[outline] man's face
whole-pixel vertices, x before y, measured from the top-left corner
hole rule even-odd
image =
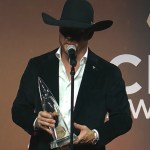
[[[76,47],[77,51],[77,52],[86,48],[88,43],[88,37],[87,39],[86,34],[87,32],[83,29],[68,28],[60,27],[59,32],[60,32],[59,35],[59,39],[60,45],[62,48],[64,52],[65,50],[66,49],[68,45],[74,45]]]

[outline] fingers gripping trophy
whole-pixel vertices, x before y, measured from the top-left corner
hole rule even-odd
[[[57,102],[52,93],[44,82],[39,76],[38,79],[38,85],[40,97],[43,111],[46,111],[52,113],[53,116],[55,116],[56,124],[55,128],[48,128],[53,131],[52,138],[53,136],[53,140],[50,144],[50,148],[53,149],[58,147],[62,147],[70,142],[70,133],[63,117],[61,113]],[[74,135],[74,140],[76,136],[77,135]]]

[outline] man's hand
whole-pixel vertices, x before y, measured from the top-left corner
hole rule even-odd
[[[58,113],[54,112],[52,113],[44,111],[40,111],[38,114],[35,124],[35,128],[40,128],[46,131],[50,134],[53,134],[53,131],[51,129],[55,127],[55,122],[56,124],[55,117],[58,117]]]
[[[78,123],[74,123],[74,125],[76,129],[80,130],[80,133],[77,138],[74,142],[74,144],[92,144],[93,139],[95,138],[94,133],[94,132],[87,127],[88,126],[77,124]]]

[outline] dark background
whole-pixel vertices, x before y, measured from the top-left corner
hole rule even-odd
[[[41,17],[41,12],[46,12],[59,19],[64,2],[64,0],[12,0],[14,1],[6,0],[1,0],[0,5],[0,117],[0,149],[10,150],[26,150],[30,136],[13,123],[11,119],[11,107],[17,92],[21,76],[30,58],[50,51],[59,46],[58,39],[58,28],[44,24]],[[107,19],[110,19],[114,21],[113,26],[107,30],[95,33],[94,37],[89,43],[90,48],[96,53],[107,60],[110,61],[117,56],[123,54],[129,54],[137,56],[141,59],[141,63],[136,67],[128,63],[125,63],[119,66],[123,74],[126,85],[131,85],[136,82],[137,82],[141,85],[142,89],[136,93],[128,95],[132,101],[136,110],[139,104],[140,99],[142,98],[148,112],[150,108],[150,97],[148,93],[148,55],[150,55],[150,29],[147,23],[147,20],[150,13],[150,0],[114,0],[116,1],[108,0],[90,0],[95,10],[95,21]],[[150,141],[149,143],[150,135],[149,136],[150,123],[149,118],[146,119],[142,108],[137,119],[133,118],[134,121],[132,130],[126,134],[114,140],[114,141],[107,145],[107,150],[149,150],[150,146]]]

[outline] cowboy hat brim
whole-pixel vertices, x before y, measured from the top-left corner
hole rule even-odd
[[[94,31],[99,31],[104,30],[112,26],[113,22],[114,21],[109,20],[105,20],[97,22],[93,24],[91,24],[80,22],[69,20],[58,20],[47,14],[46,13],[42,13],[42,17],[44,22],[49,25],[59,26],[63,27],[78,28],[82,28],[84,29],[89,28],[93,30]]]

